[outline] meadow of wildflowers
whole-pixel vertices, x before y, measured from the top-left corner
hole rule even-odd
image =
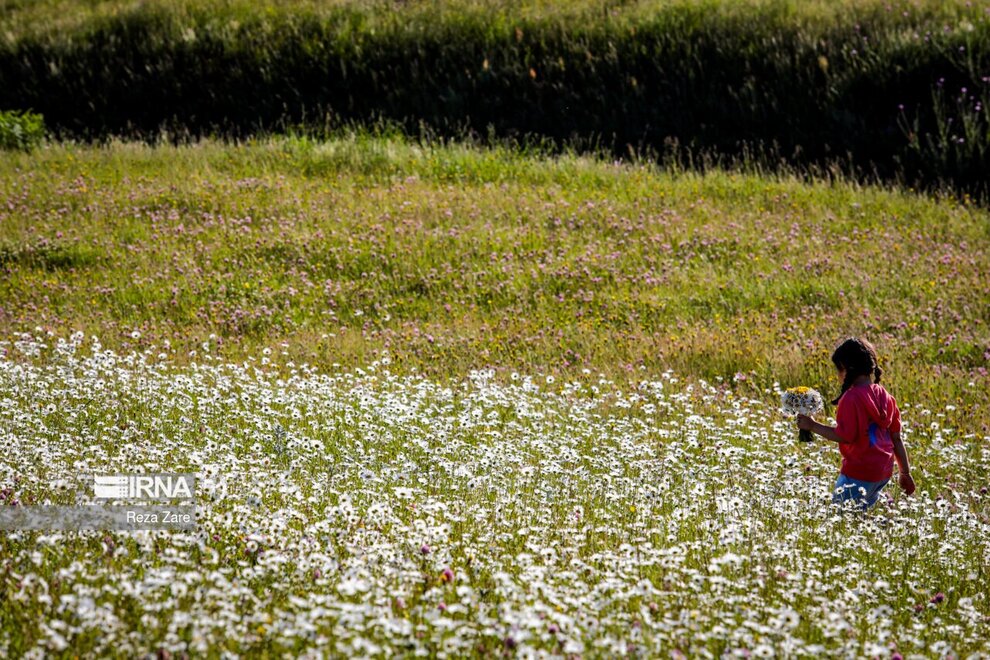
[[[736,171],[686,172],[572,156],[551,158],[457,145],[433,146],[358,134],[323,143],[297,137],[159,148],[119,142],[100,148],[54,143],[0,162],[0,506],[88,501],[92,473],[195,472],[200,519],[197,532],[0,532],[0,656],[432,656],[770,656],[985,657],[990,651],[989,365],[990,215],[978,206],[886,189]],[[839,386],[827,355],[845,334],[865,334],[878,347],[886,386],[897,398],[918,491],[905,498],[892,483],[874,511],[844,514],[827,504],[840,459],[834,444],[798,444],[794,422],[779,412],[782,389],[805,384],[830,397]]]
[[[229,364],[207,359],[179,368],[153,349],[121,356],[80,333],[62,339],[38,331],[2,343],[8,357],[0,361],[3,504],[86,502],[85,472],[185,471],[199,474],[197,532],[8,532],[0,536],[4,606],[0,611],[0,654],[36,657],[57,654],[115,655],[390,656],[462,657],[468,655],[651,657],[662,651],[680,657],[863,656],[984,657],[990,650],[990,597],[986,591],[990,533],[985,482],[990,448],[957,442],[963,432],[926,423],[937,413],[903,401],[917,474],[952,474],[958,482],[947,498],[928,489],[909,499],[890,490],[878,510],[864,516],[825,505],[836,470],[835,447],[797,445],[792,426],[760,397],[735,394],[725,383],[685,382],[669,371],[652,374],[630,389],[592,372],[564,381],[543,375],[514,373],[501,385],[489,369],[442,381],[392,374],[387,353],[361,368],[327,374],[273,354]]]
[[[952,422],[965,420],[973,433],[990,434],[986,383],[990,361],[990,214],[978,206],[868,186],[730,171],[703,174],[569,156],[552,159],[464,146],[427,146],[358,134],[325,143],[299,138],[252,141],[236,148],[209,141],[189,147],[151,147],[122,142],[105,149],[56,144],[32,154],[9,152],[0,162],[0,334],[50,327],[64,337],[79,329],[124,352],[157,344],[179,360],[194,359],[211,333],[218,337],[214,353],[231,359],[269,347],[321,368],[359,365],[381,348],[396,348],[394,368],[441,377],[491,365],[501,374],[542,369],[558,375],[594,367],[618,381],[639,378],[639,367],[728,379],[744,388],[774,381],[823,389],[836,378],[828,356],[843,334],[867,334],[876,344],[895,395],[958,406]]]
[[[623,158],[632,150],[698,162],[710,157],[833,170],[934,189],[945,185],[990,200],[986,174],[990,161],[990,6],[969,0],[611,0],[403,0],[281,0],[277,4],[242,0],[100,0],[34,0],[8,3],[0,13],[0,109],[34,109],[59,139],[146,138],[167,134],[177,140],[216,135],[243,137],[297,125],[318,133],[346,121],[367,125],[386,118],[418,136],[424,129],[448,137],[521,138],[604,148]]]

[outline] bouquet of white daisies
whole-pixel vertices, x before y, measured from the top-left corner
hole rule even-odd
[[[784,413],[790,415],[802,414],[811,416],[823,410],[823,399],[820,393],[811,388],[802,386],[786,389],[781,396],[781,406]],[[802,429],[799,433],[799,441],[804,442],[812,442],[812,435],[810,431]]]

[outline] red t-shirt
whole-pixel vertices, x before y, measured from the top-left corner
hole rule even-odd
[[[900,415],[895,400],[881,385],[874,383],[866,383],[850,387],[840,398],[836,412],[836,434],[847,442],[839,443],[839,449],[843,458],[840,472],[853,479],[875,482],[891,478],[894,459],[893,446],[890,434],[901,430]]]

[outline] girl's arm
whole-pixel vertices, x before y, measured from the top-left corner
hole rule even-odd
[[[799,414],[797,417],[797,423],[799,428],[809,430],[825,438],[838,443],[849,443],[850,441],[846,440],[837,434],[835,428],[822,424],[807,416]]]
[[[843,444],[853,443],[857,440],[856,429],[862,410],[856,406],[854,401],[850,399],[849,394],[843,394],[840,398],[836,410],[835,417],[837,424],[836,428],[819,423],[807,415],[797,414],[797,424],[800,429],[808,430],[836,443]],[[838,433],[841,426],[842,434]],[[846,439],[847,435],[851,439]]]
[[[896,431],[890,433],[893,446],[895,459],[899,468],[899,474],[898,483],[908,496],[915,492],[916,487],[910,472],[910,468],[907,455],[906,450],[900,437],[900,431]]]
[[[910,468],[907,453],[900,436],[900,431],[890,433],[893,446],[895,459],[898,465],[900,473],[905,474],[910,474]]]

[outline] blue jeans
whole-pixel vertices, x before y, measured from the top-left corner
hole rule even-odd
[[[857,480],[840,473],[835,483],[833,490],[832,503],[840,504],[850,499],[859,503],[862,509],[866,510],[875,504],[881,491],[888,482],[889,478],[882,481],[872,482]]]

